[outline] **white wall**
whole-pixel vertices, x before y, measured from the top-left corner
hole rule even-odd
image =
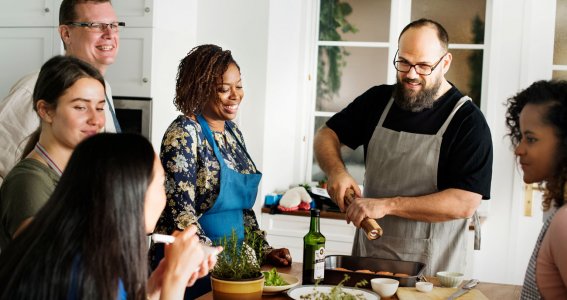
[[[196,43],[197,27],[197,0],[170,0],[166,1],[154,1],[154,22],[152,30],[153,41],[152,46],[152,82],[151,93],[153,98],[152,117],[152,133],[151,140],[155,150],[159,152],[162,138],[167,128],[179,113],[174,106],[173,101],[175,94],[175,88],[177,69],[179,62]],[[170,16],[179,16],[174,19]]]
[[[267,42],[268,38],[268,13],[269,1],[242,0],[238,1],[220,0],[198,1],[197,20],[197,45],[211,43],[232,51],[233,56],[240,66],[241,70],[245,95],[239,111],[238,123],[244,135],[247,148],[258,167],[263,171],[262,146],[265,125],[264,120],[266,89],[266,75],[268,48]]]
[[[541,226],[541,211],[535,211],[532,218],[523,217],[523,205],[522,201],[524,197],[522,179],[517,168],[504,124],[505,108],[504,104],[507,99],[536,80],[550,79],[551,75],[555,12],[555,1],[515,0],[498,0],[493,3],[491,22],[492,34],[489,38],[489,47],[485,64],[487,70],[487,94],[486,117],[492,132],[494,151],[493,177],[489,216],[483,227],[482,251],[475,252],[474,272],[475,276],[485,281],[521,284],[534,243]],[[534,210],[539,210],[541,205],[534,203]]]

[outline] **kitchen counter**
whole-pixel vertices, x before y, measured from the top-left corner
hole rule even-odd
[[[320,212],[320,217],[323,218],[332,219],[345,220],[346,218],[346,214],[341,212],[331,211],[327,211],[329,210],[322,209]],[[277,214],[291,215],[298,216],[310,217],[310,211],[306,210],[302,210],[283,212],[277,210]],[[267,207],[262,207],[261,213],[270,213],[271,209]]]
[[[516,300],[520,298],[521,286],[504,284],[488,283],[481,282],[475,288],[482,292],[488,299],[509,300]],[[302,267],[302,263],[293,263],[291,267],[286,267],[278,268],[279,272],[293,275],[301,280]],[[291,299],[284,293],[272,296],[263,296],[262,299],[280,300],[281,299]],[[210,292],[198,298],[199,300],[206,300],[213,299],[212,292]],[[427,278],[437,286],[438,286],[437,278]],[[272,268],[271,266],[264,266],[263,269],[268,270]],[[399,299],[395,296],[389,299]]]
[[[346,220],[346,214],[341,212],[333,211],[334,210],[329,211],[324,208],[320,210],[320,217],[323,218],[329,219]],[[291,215],[295,216],[299,216],[310,217],[310,212],[306,210],[301,210],[284,212],[277,210],[276,214]],[[263,206],[261,210],[262,213],[271,213],[271,208]],[[469,230],[474,232],[474,224],[471,219],[471,221],[469,224]],[[480,221],[481,225],[483,224],[486,218],[485,216],[481,216]]]

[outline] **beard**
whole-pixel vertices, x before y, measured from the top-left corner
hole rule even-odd
[[[405,78],[402,80],[397,76],[397,82],[394,93],[394,101],[403,110],[414,112],[419,112],[425,109],[431,108],[437,99],[435,97],[441,85],[441,80],[435,80],[430,88],[425,88],[425,83],[417,79],[411,79]],[[420,83],[424,86],[423,90],[416,92],[405,88],[401,81],[411,83]]]

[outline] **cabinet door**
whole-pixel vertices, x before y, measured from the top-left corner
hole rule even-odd
[[[120,96],[151,97],[151,72],[152,42],[152,28],[129,28],[127,27],[120,31],[120,45],[119,52],[115,61],[108,69],[105,76],[111,86],[113,95]]]
[[[0,27],[39,27],[56,26],[58,23],[58,13],[61,0],[25,0],[21,1],[5,0],[0,0],[1,7],[0,14]]]
[[[153,13],[153,0],[132,0],[128,1],[113,1],[112,3],[118,17],[119,21],[126,22],[126,27],[152,27]]]
[[[303,237],[309,230],[309,217],[302,216],[280,215],[272,215],[263,213],[261,216],[261,228],[267,232],[267,239],[271,246],[275,248],[289,248],[293,261],[298,262],[302,262],[303,256]],[[347,224],[345,220],[340,220],[320,218],[320,228],[321,232],[326,238],[326,251],[327,255],[350,255],[355,231],[355,227],[351,224]]]
[[[0,99],[3,99],[8,93],[12,85],[23,76],[39,69],[45,61],[52,57],[53,53],[53,46],[56,36],[58,37],[57,29],[53,28],[0,28],[0,45],[8,45],[10,46],[0,47],[0,77]]]

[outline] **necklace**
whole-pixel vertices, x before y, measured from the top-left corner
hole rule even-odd
[[[45,148],[41,145],[40,146],[39,142],[34,146],[34,151],[46,162],[48,166],[52,169],[60,176],[62,175],[62,171],[57,165],[54,161],[49,155]]]

